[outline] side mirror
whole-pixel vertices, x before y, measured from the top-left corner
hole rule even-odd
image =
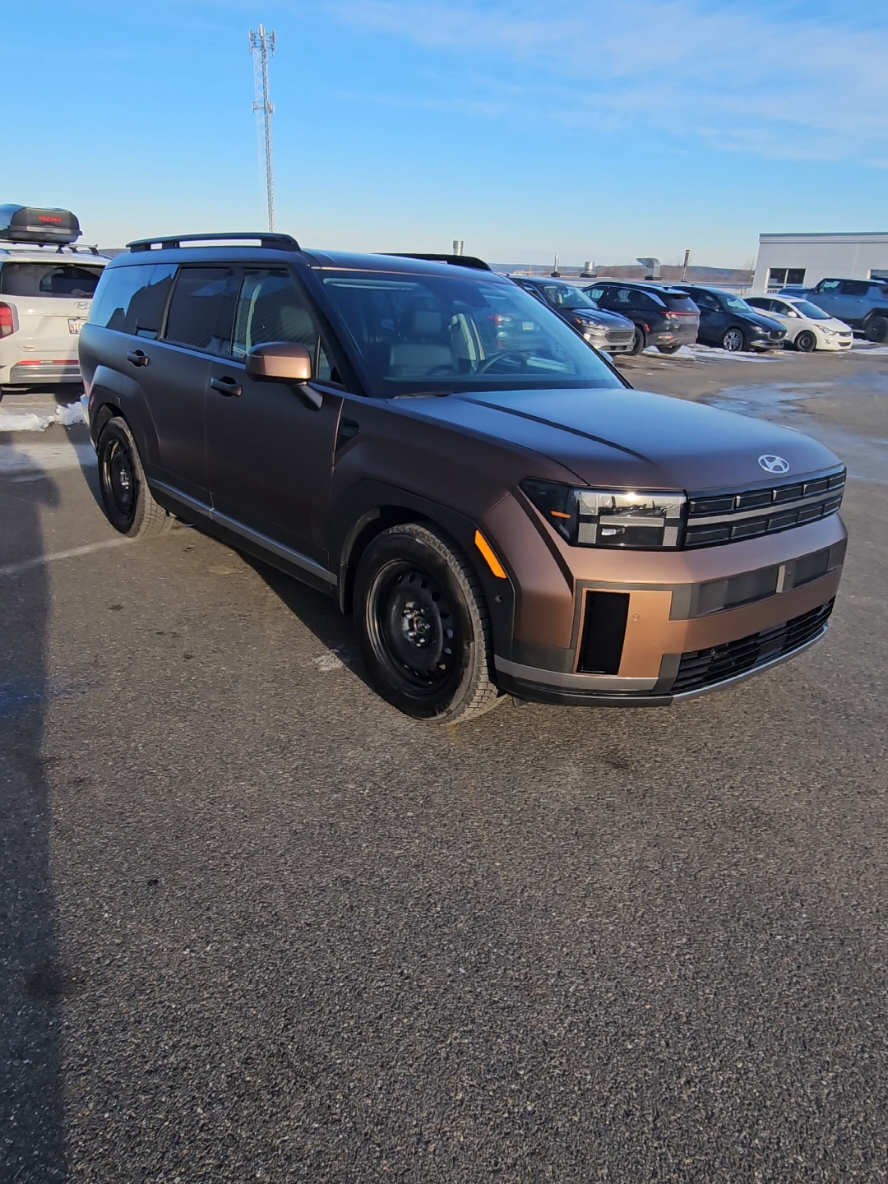
[[[310,355],[305,347],[296,343],[280,342],[257,345],[248,354],[245,360],[246,373],[255,378],[300,383],[308,382],[312,377],[312,364]]]

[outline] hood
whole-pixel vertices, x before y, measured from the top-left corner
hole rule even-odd
[[[414,401],[411,410],[548,457],[587,484],[612,487],[678,490],[738,489],[775,481],[759,464],[760,455],[778,455],[790,464],[785,481],[839,464],[832,451],[802,433],[763,421],[680,399],[630,389],[608,388],[604,389],[469,392],[422,400],[422,408]],[[534,473],[529,460],[527,477],[548,475],[544,472]]]
[[[744,319],[755,323],[769,331],[776,330],[785,331],[785,325],[774,317],[768,315],[750,307],[750,310],[742,313],[733,314],[733,310],[728,310],[731,315],[735,315]]]
[[[610,329],[625,330],[634,330],[633,322],[627,318],[619,314],[598,309],[586,308],[580,308],[573,310],[563,310],[561,315],[570,320],[572,316],[576,315],[591,323]]]

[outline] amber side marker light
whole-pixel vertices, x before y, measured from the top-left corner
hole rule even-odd
[[[498,578],[504,579],[508,578],[506,572],[502,566],[496,555],[480,531],[476,530],[474,538],[474,543],[484,558],[493,574]]]

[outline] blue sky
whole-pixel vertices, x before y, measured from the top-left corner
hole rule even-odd
[[[277,224],[309,245],[368,250],[448,250],[458,236],[470,251],[499,262],[583,262],[620,263],[645,254],[676,262],[688,246],[696,263],[742,267],[754,258],[759,231],[888,230],[888,3],[825,0],[546,0],[302,0],[298,2],[48,0],[6,7],[0,53],[4,112],[0,159],[0,201],[71,207],[80,217],[86,240],[113,246],[146,234],[264,226],[247,34],[261,22],[278,34],[272,72]]]

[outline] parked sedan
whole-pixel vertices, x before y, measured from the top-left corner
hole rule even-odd
[[[782,349],[786,335],[785,327],[776,319],[765,315],[734,294],[717,288],[680,284],[675,286],[687,293],[700,310],[700,322],[698,340],[709,346],[720,347],[729,352],[756,350]]]
[[[601,279],[583,289],[605,310],[623,315],[633,322],[634,328],[633,354],[639,354],[649,345],[655,345],[661,353],[673,354],[684,344],[690,345],[696,342],[700,317],[695,303],[683,292],[671,287],[639,282]]]
[[[611,354],[632,352],[635,333],[634,324],[624,316],[600,309],[596,302],[574,285],[554,279],[519,276],[510,276],[513,280],[555,311],[584,337],[597,350]]]
[[[851,349],[853,334],[850,326],[831,316],[809,301],[798,297],[782,296],[752,296],[747,299],[748,304],[777,320],[784,326],[786,333],[785,341],[801,352],[810,352],[816,349],[833,351]]]

